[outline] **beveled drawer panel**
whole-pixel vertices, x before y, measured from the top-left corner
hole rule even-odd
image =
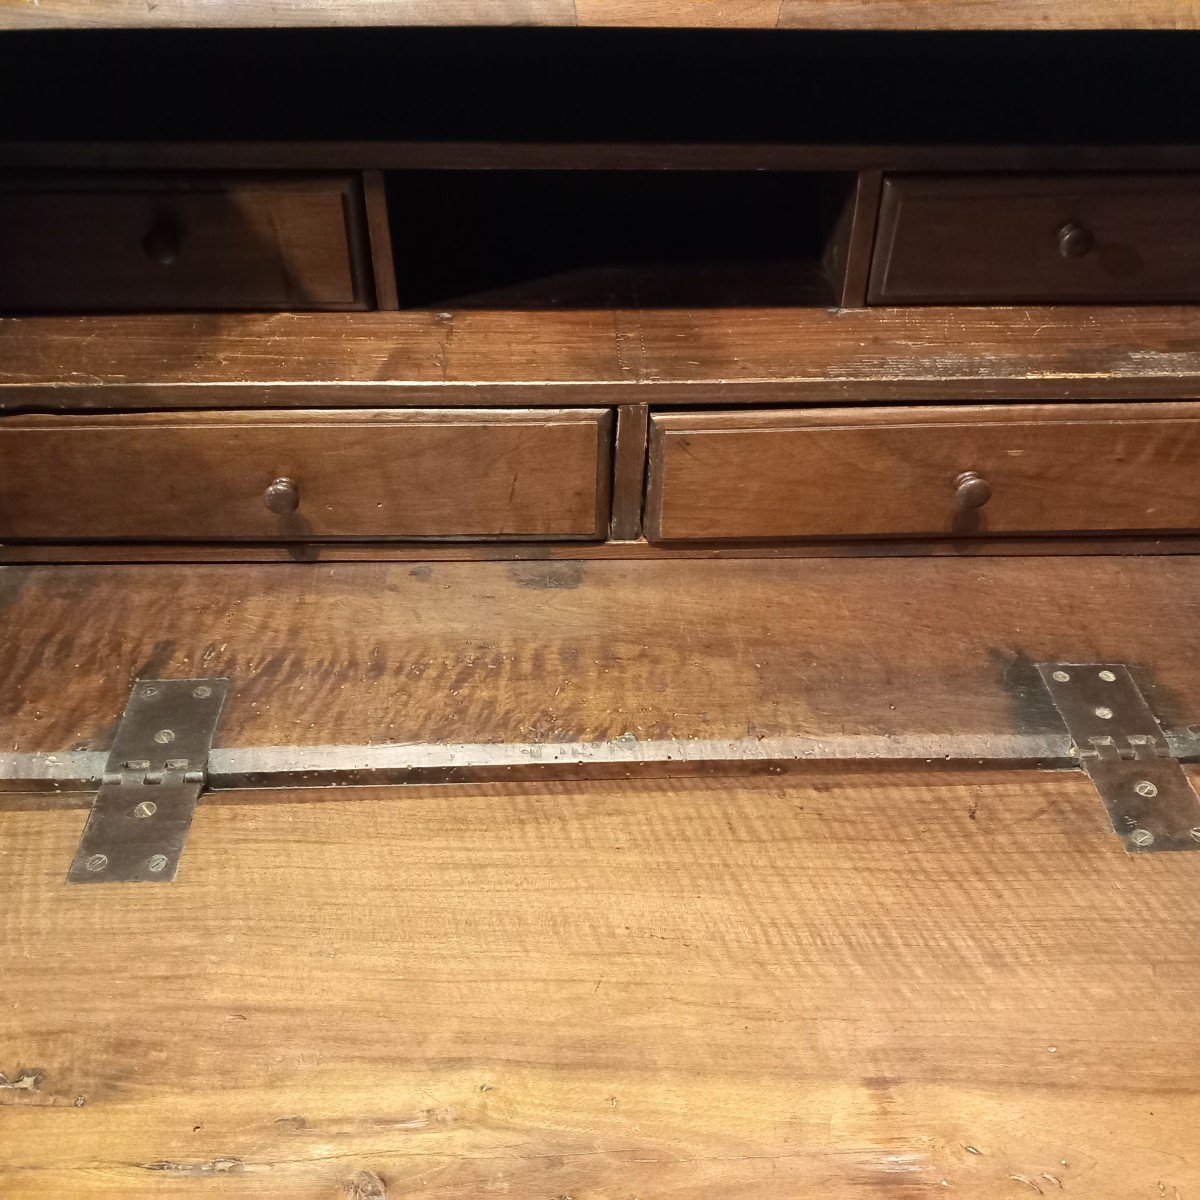
[[[647,532],[650,540],[730,540],[1200,530],[1200,403],[1161,404],[778,410],[660,414],[652,417]]]
[[[11,312],[148,310],[361,309],[373,306],[360,182],[354,175],[223,175],[200,173],[176,176],[118,177],[111,176],[43,177],[4,181],[0,189],[0,310]]]
[[[1139,175],[984,175],[894,175],[885,180],[869,290],[869,302],[880,304],[921,303],[1163,302],[1200,300],[1200,176],[1189,174]]]
[[[601,538],[607,525],[611,467],[609,410],[371,410],[6,417],[0,420],[0,540],[266,541],[320,539]]]

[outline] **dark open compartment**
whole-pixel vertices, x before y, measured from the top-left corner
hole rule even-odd
[[[832,303],[835,292],[822,264],[831,225],[852,182],[852,176],[802,172],[652,171],[478,171],[400,171],[389,176],[389,200],[401,306],[587,307],[614,305],[648,307],[750,305],[788,306]]]

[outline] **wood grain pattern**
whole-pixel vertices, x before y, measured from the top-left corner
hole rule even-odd
[[[1151,29],[1179,30],[1200,28],[1200,10],[1194,0],[1077,0],[1069,3],[1055,3],[1050,0],[870,0],[866,4],[851,0],[782,0],[779,28],[926,30],[930,29],[955,30]]]
[[[438,0],[232,0],[162,0],[150,7],[139,0],[0,0],[0,28],[176,27],[394,25],[610,25],[684,27],[862,29],[1192,29],[1200,26],[1195,0],[1073,0],[1059,5],[1040,0],[841,0],[772,0],[684,0],[674,5],[658,0],[649,6],[603,0]]]
[[[869,291],[872,303],[930,303],[1193,302],[1200,297],[1200,176],[1188,174],[1120,175],[1031,175],[1018,177],[987,175],[896,175],[885,180],[879,214],[879,234]],[[1069,228],[1085,240],[1072,255],[1060,249],[1060,233]]]
[[[419,312],[0,319],[0,408],[40,405],[69,408],[182,406],[251,407],[262,405],[556,405],[566,403],[771,403],[810,400],[825,404],[858,400],[1200,399],[1200,307],[940,308],[829,310],[818,308],[663,309]]]
[[[460,788],[364,792],[359,802],[324,805],[285,795],[260,808],[200,806],[178,882],[166,888],[68,888],[62,878],[82,826],[82,812],[0,812],[0,968],[6,1003],[0,1118],[0,1191],[23,1200],[135,1200],[191,1194],[245,1200],[340,1200],[365,1173],[401,1198],[679,1196],[723,1200],[790,1200],[798,1196],[966,1197],[981,1200],[1080,1194],[1097,1200],[1189,1196],[1199,1187],[1200,1029],[1200,855],[1126,856],[1082,777],[935,773],[916,777],[834,775],[804,782]]]
[[[337,540],[321,542],[0,542],[0,564],[66,565],[70,564],[221,563],[353,562],[364,563],[522,561],[688,560],[856,558],[1019,556],[1023,557],[1120,555],[1141,556],[1191,555],[1200,552],[1200,536],[1176,533],[1045,536],[961,536],[835,540],[651,543],[642,538],[635,541],[478,541],[414,542]]]
[[[0,0],[0,29],[158,27],[247,27],[264,28],[346,26],[432,25],[572,25],[576,23],[572,0],[157,0],[152,6],[139,0]]]
[[[0,189],[0,257],[6,265],[0,280],[0,309],[7,312],[247,309],[364,309],[372,304],[361,180],[353,175],[261,175],[113,176],[97,174],[61,177],[38,175],[6,179]]]
[[[1146,404],[1137,406],[1086,405],[770,410],[661,414],[652,417],[646,525],[650,540],[1009,534],[1166,530],[1195,531],[1200,525],[1200,494],[1193,465],[1200,454],[1200,405]],[[963,506],[955,492],[961,476],[971,471],[991,495],[980,508]]]
[[[781,0],[574,0],[578,23],[584,26],[610,26],[676,28],[773,28],[778,22]]]
[[[1200,720],[1200,557],[1180,556],[844,560],[607,561],[10,567],[0,569],[0,728],[0,749],[24,752],[106,748],[134,678],[215,675],[233,681],[216,744],[226,746],[596,741],[603,740],[1037,732],[1062,728],[1031,665],[1042,660],[1130,662],[1163,725],[1181,728]]]
[[[394,310],[399,307],[395,264],[386,191],[383,173],[374,169],[363,173],[363,190],[375,289],[376,308],[383,310]]]
[[[360,538],[531,537],[600,538],[608,531],[611,478],[611,414],[604,410],[388,410],[308,411],[301,414],[252,412],[0,417],[0,536],[10,540],[199,539],[203,540]],[[289,480],[298,491],[299,507],[282,516],[264,504],[264,491],[276,480]]]
[[[618,409],[614,447],[614,472],[611,538],[620,541],[633,541],[641,537],[642,516],[649,427],[649,410],[647,405],[624,405]]]
[[[860,307],[865,304],[874,248],[883,176],[880,171],[863,171],[858,174],[841,210],[827,250],[826,262],[841,307]]]

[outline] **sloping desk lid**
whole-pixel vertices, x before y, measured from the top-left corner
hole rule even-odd
[[[267,775],[294,784],[509,778],[526,763],[538,777],[584,777],[607,763],[611,775],[655,758],[662,774],[684,774],[693,760],[725,759],[764,771],[785,760],[1057,760],[1069,755],[1070,742],[1036,669],[1037,662],[1125,662],[1158,718],[1185,752],[1200,714],[1200,560],[1192,556],[1123,556],[847,559],[11,566],[0,568],[0,674],[5,680],[0,729],[8,787],[42,777],[76,783],[94,781],[136,679],[227,677],[230,689],[213,751],[214,785],[230,787]]]

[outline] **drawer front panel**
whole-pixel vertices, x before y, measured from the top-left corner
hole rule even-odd
[[[359,182],[352,176],[251,178],[198,176],[184,183],[153,179],[136,183],[77,182],[9,184],[0,190],[0,309],[11,312],[183,309],[362,309],[372,306]]]
[[[268,541],[320,539],[600,538],[607,525],[611,463],[608,410],[452,411],[349,410],[344,412],[147,414],[126,416],[14,417],[0,419],[0,540]]]
[[[652,418],[647,536],[656,541],[959,536],[1088,532],[1189,531],[1200,528],[1200,403],[1124,405],[1083,405],[771,411],[656,415]]]
[[[1200,177],[1175,174],[1158,176],[1069,175],[1051,176],[890,176],[885,182],[869,291],[871,303],[1167,302],[1200,300]]]

